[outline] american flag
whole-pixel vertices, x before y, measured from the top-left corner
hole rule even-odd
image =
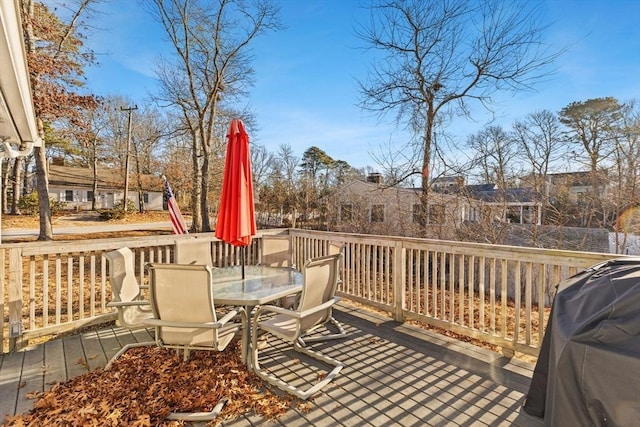
[[[179,208],[172,191],[168,181],[163,175],[164,187],[166,194],[168,208],[170,216],[171,223],[174,234],[188,234],[188,230],[184,219]]]

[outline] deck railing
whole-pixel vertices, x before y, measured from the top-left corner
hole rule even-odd
[[[339,289],[340,295],[362,304],[391,313],[396,320],[420,322],[499,346],[506,350],[536,355],[542,337],[549,305],[556,285],[565,278],[614,255],[396,237],[362,235],[289,229],[265,231],[264,233],[287,232],[292,236],[294,264],[301,267],[307,259],[327,254],[332,246],[341,245],[344,256]],[[9,244],[0,246],[0,314],[0,335],[3,352],[21,347],[39,338],[114,319],[116,315],[106,306],[111,297],[104,253],[127,245],[134,251],[137,278],[141,284],[149,280],[144,265],[149,262],[173,262],[175,240],[196,238],[212,241],[212,255],[217,268],[241,263],[240,249],[218,241],[210,232],[186,236],[128,237],[124,239],[107,239]],[[256,264],[260,259],[259,235],[247,252],[245,263]]]

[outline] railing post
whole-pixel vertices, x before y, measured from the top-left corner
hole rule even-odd
[[[8,277],[9,281],[8,303],[9,315],[9,351],[13,351],[17,349],[17,345],[18,339],[23,335],[22,320],[22,307],[23,303],[22,286],[22,248],[13,248],[9,250],[9,273]]]
[[[405,306],[406,294],[405,290],[406,288],[406,267],[405,265],[406,251],[401,241],[397,241],[395,245],[392,269],[393,273],[393,280],[394,298],[393,302],[394,310],[394,320],[400,322],[404,322],[404,317],[403,310]]]

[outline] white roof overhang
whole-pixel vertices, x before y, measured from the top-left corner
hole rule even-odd
[[[0,4],[0,61],[2,65],[0,69],[0,138],[3,157],[15,157],[30,154],[33,146],[39,146],[43,143],[38,135],[23,38],[22,24],[19,9],[18,0],[2,0]]]

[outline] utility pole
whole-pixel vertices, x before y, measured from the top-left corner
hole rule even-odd
[[[129,176],[129,154],[130,150],[132,127],[132,114],[133,110],[137,110],[137,104],[132,107],[125,108],[123,107],[119,108],[123,111],[128,111],[128,131],[126,148],[125,167],[124,195],[123,204],[123,209],[126,214],[127,210],[128,198]]]

